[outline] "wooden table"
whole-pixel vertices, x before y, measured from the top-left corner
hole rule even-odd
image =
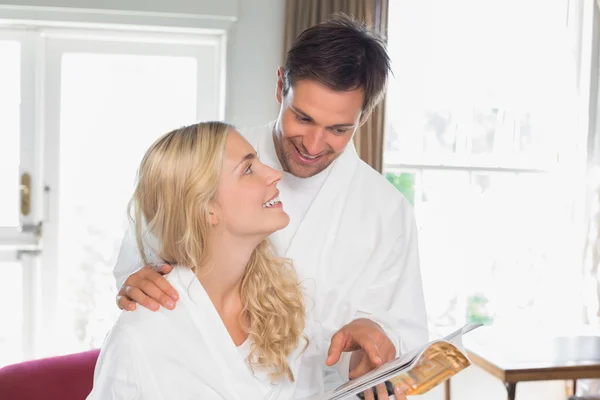
[[[574,380],[574,392],[577,379],[600,378],[600,336],[589,336],[537,337],[533,335],[519,338],[518,336],[504,337],[497,335],[491,340],[484,340],[485,332],[481,332],[474,341],[465,336],[464,343],[472,363],[502,381],[507,389],[508,400],[515,400],[517,383],[527,381],[568,380]],[[450,379],[445,383],[445,398],[450,400]]]

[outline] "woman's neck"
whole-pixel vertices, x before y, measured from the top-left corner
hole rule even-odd
[[[256,247],[256,243],[245,243],[241,240],[232,238],[225,235],[220,235],[218,240],[211,240],[212,244],[209,264],[196,270],[196,275],[213,303],[219,314],[230,314],[230,311],[237,309],[241,305],[240,296],[241,283],[243,278],[250,258]]]
[[[219,237],[220,240],[212,240],[210,263],[206,266],[196,269],[196,275],[207,293],[235,345],[239,346],[247,339],[248,334],[245,328],[245,321],[240,318],[244,307],[241,297],[241,283],[247,267],[248,262],[257,244],[245,243],[239,240],[225,240],[223,235]]]

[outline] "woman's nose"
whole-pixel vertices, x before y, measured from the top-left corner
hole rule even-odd
[[[268,185],[271,185],[276,183],[280,181],[281,180],[283,175],[282,172],[267,166],[265,166],[266,170],[266,181]]]

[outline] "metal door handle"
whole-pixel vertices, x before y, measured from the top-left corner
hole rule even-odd
[[[31,177],[28,173],[24,173],[21,177],[20,190],[20,210],[22,215],[25,216],[29,215],[31,211]]]

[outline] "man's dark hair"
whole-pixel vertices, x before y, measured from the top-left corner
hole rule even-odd
[[[283,94],[286,95],[295,82],[305,79],[312,79],[336,91],[347,91],[361,88],[364,92],[363,114],[370,111],[379,102],[383,95],[390,70],[390,61],[383,38],[370,30],[363,24],[351,17],[339,13],[326,21],[308,28],[296,38],[287,54],[284,66],[284,79]]]

